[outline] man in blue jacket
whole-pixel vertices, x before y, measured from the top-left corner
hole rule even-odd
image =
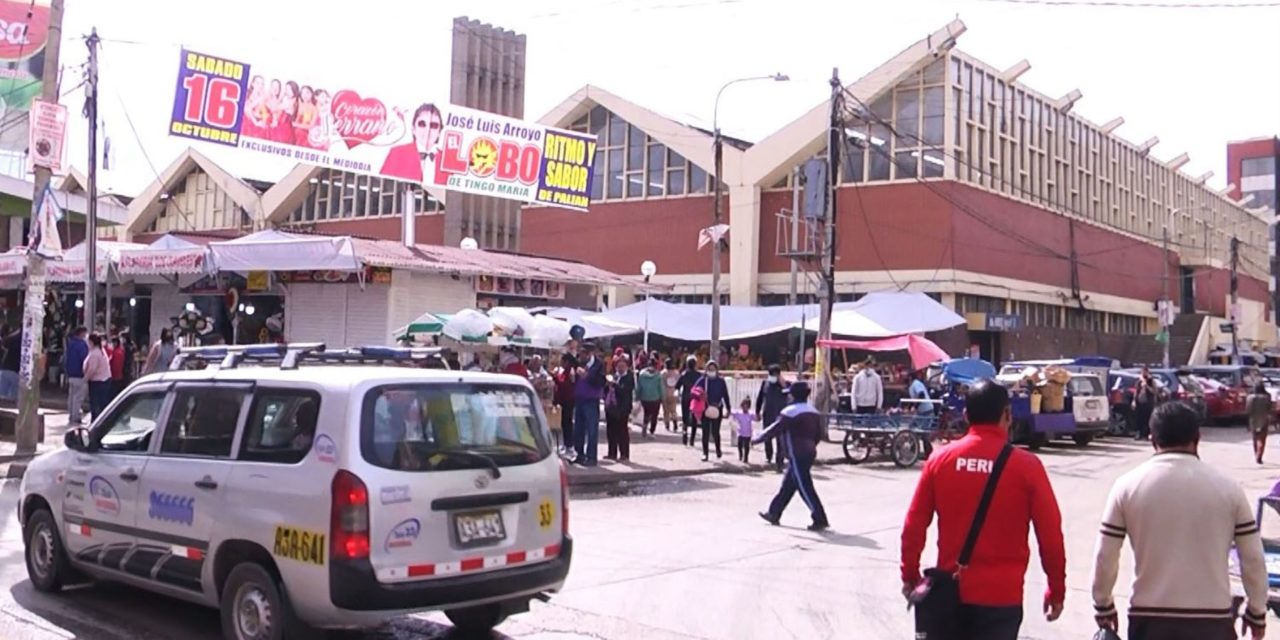
[[[89,346],[86,340],[88,331],[85,327],[81,326],[76,328],[68,339],[65,354],[64,369],[68,379],[68,425],[77,426],[82,424],[83,405],[87,395],[87,382],[84,376],[84,363],[89,353]]]
[[[573,462],[586,466],[595,466],[597,461],[600,414],[600,403],[603,396],[606,381],[603,363],[596,353],[594,343],[582,343],[578,361],[582,363],[577,370],[577,379],[574,390],[574,444],[577,456]]]
[[[784,451],[789,463],[781,486],[766,512],[761,512],[759,516],[774,526],[778,524],[782,514],[797,490],[812,513],[812,524],[807,528],[812,531],[821,531],[830,527],[827,516],[812,481],[811,469],[816,459],[816,449],[822,433],[822,415],[807,402],[810,392],[808,384],[800,380],[790,385],[790,394],[794,402],[782,410],[779,418],[753,440],[757,443],[773,438],[779,438],[780,451]]]

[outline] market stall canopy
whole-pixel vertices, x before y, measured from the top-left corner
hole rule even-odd
[[[895,337],[864,341],[840,340],[818,340],[819,346],[843,349],[855,349],[867,351],[898,351],[905,350],[909,352],[913,370],[923,369],[936,362],[948,359],[948,354],[936,344],[924,337],[913,335],[904,335]]]
[[[586,319],[587,316],[597,315],[597,312],[564,307],[546,309],[544,315],[565,321],[570,325],[582,326],[585,331],[585,338],[591,339],[635,334],[643,331],[642,328],[621,327],[597,323]]]
[[[855,302],[839,303],[833,306],[832,334],[876,338],[937,331],[964,324],[966,320],[923,293],[872,293]],[[684,341],[705,341],[710,339],[711,306],[704,304],[677,304],[650,299],[598,314],[585,316],[586,320],[611,328],[642,331],[647,320],[650,333]],[[810,304],[764,307],[753,307],[726,305],[721,307],[721,340],[740,340],[803,327],[813,332],[818,329],[819,306]]]
[[[415,319],[407,325],[396,330],[394,334],[399,340],[416,336],[426,336],[437,335],[442,332],[448,316],[427,312]]]
[[[49,280],[55,282],[75,282],[84,280],[87,274],[86,270],[87,246],[82,242],[64,252],[62,260],[46,260],[46,273]],[[121,254],[126,251],[144,249],[146,245],[132,243],[98,240],[95,244],[95,279],[101,282],[106,280],[111,265],[118,264]]]
[[[266,230],[225,242],[211,242],[209,246],[216,268],[220,271],[357,271],[362,268],[351,238],[343,236],[328,236],[295,234],[274,230]]]
[[[207,247],[184,240],[171,234],[165,234],[148,245],[141,248],[121,251],[117,269],[119,273],[126,275],[146,275],[199,274],[205,273],[209,265]]]

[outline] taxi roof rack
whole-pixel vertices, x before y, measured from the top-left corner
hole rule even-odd
[[[251,362],[261,364],[278,361],[280,369],[288,370],[297,369],[302,363],[329,364],[381,364],[436,360],[443,362],[441,355],[443,349],[436,347],[396,347],[375,345],[328,350],[323,342],[297,343],[181,347],[170,366],[170,370],[181,370],[194,360],[208,366],[215,366],[220,369],[236,369],[241,363]]]

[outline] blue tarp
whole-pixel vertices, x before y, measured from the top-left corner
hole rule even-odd
[[[978,380],[985,378],[995,378],[996,370],[992,364],[984,360],[971,358],[959,358],[942,363],[943,376],[950,381],[961,384],[972,384]]]

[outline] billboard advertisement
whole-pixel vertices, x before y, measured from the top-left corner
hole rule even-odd
[[[597,139],[592,135],[562,130],[442,102],[394,103],[342,85],[307,83],[246,62],[182,50],[169,131],[172,135],[335,169],[407,181],[448,190],[582,210],[588,209]]]
[[[0,0],[0,151],[22,151],[27,148],[29,131],[28,120],[32,103],[41,95],[45,47],[49,36],[50,0]]]

